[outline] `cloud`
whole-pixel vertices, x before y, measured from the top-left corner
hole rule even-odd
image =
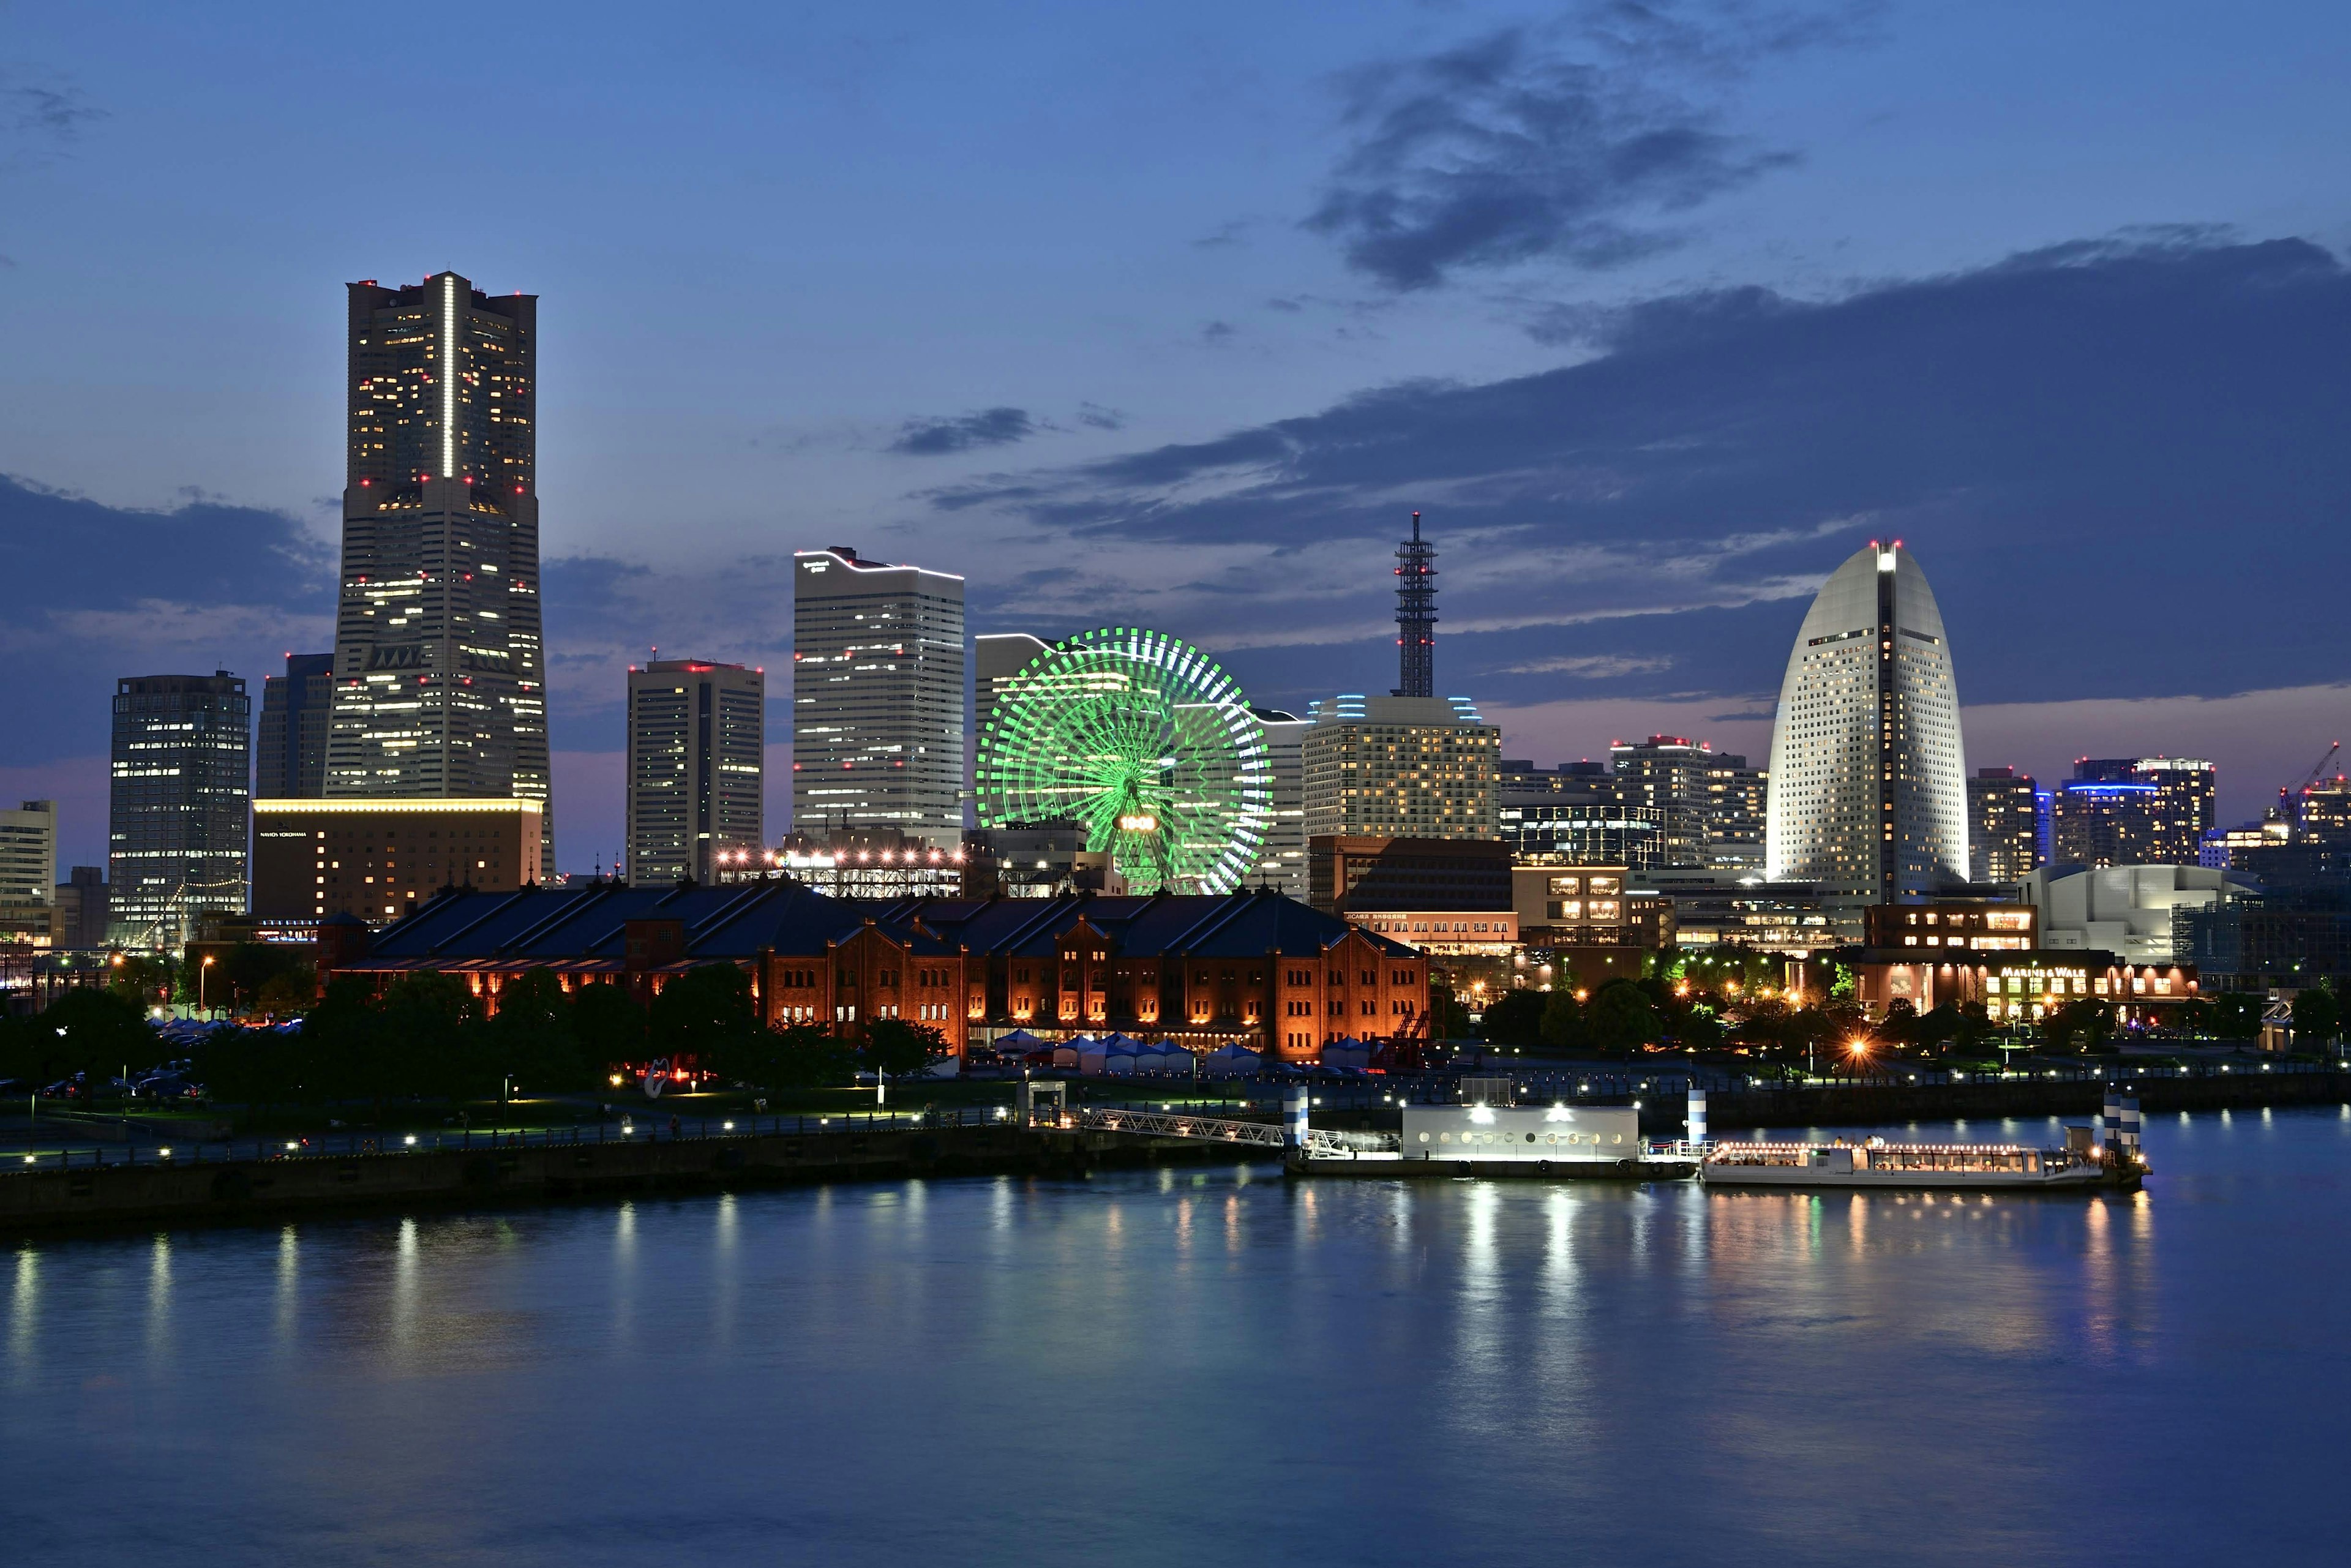
[[[1081,425],[1088,428],[1107,431],[1116,431],[1124,427],[1130,418],[1123,411],[1088,402],[1081,404],[1077,419]]]
[[[1439,685],[1485,701],[1541,703],[1568,674],[1610,695],[1704,703],[1705,714],[1770,705],[1808,594],[1867,538],[1904,537],[1922,560],[1951,629],[1962,699],[1979,704],[2220,695],[2280,682],[2351,680],[2335,587],[2351,575],[2351,274],[2329,253],[2299,239],[2230,244],[2200,232],[2145,232],[2072,243],[1967,272],[1882,284],[1822,301],[1737,288],[1679,295],[1591,318],[1591,357],[1552,371],[1477,385],[1428,380],[1371,390],[1317,413],[1080,465],[947,487],[927,498],[965,529],[995,523],[1038,552],[1083,549],[1105,562],[1086,576],[1101,613],[1134,613],[1215,649],[1259,699],[1294,704],[1325,690],[1392,685],[1388,554],[1418,507],[1440,549]]]
[[[1544,257],[1585,269],[1614,267],[1683,243],[1671,220],[1798,159],[1792,151],[1766,147],[1724,128],[1722,111],[1705,99],[1767,57],[1855,36],[1863,7],[1806,12],[1623,3],[1593,6],[1552,28],[1508,27],[1419,58],[1378,62],[1350,72],[1340,82],[1342,126],[1351,139],[1304,225],[1339,242],[1351,267],[1395,291],[1434,287],[1462,269],[1500,267]]]
[[[893,453],[913,455],[946,455],[980,448],[1017,444],[1043,429],[1024,409],[1000,406],[955,417],[912,419],[904,423],[897,437],[885,449]]]

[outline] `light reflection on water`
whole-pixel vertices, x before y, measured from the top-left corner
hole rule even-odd
[[[1358,1561],[1917,1562],[2080,1561],[2086,1552],[2148,1563],[2328,1552],[2351,1517],[2332,1478],[2335,1413],[2351,1389],[2351,1270],[2342,1245],[2351,1114],[2330,1110],[2150,1122],[2148,1191],[2087,1197],[1750,1192],[1533,1182],[1286,1182],[1267,1168],[1164,1169],[1071,1180],[972,1179],[26,1243],[11,1252],[0,1432],[12,1563],[96,1561],[956,1562],[1196,1563],[1264,1555]],[[1973,1124],[1968,1137],[2057,1142],[2049,1123]]]

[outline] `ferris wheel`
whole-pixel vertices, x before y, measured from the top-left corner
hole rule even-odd
[[[1003,685],[977,747],[977,815],[985,827],[1071,820],[1085,828],[1089,851],[1108,851],[1116,870],[1138,891],[1221,893],[1236,890],[1257,863],[1271,814],[1271,768],[1262,728],[1232,678],[1196,648],[1163,632],[1125,627],[1099,629],[1063,640],[1035,657]]]

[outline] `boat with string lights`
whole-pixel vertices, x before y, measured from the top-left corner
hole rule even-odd
[[[1703,1183],[1726,1187],[1781,1187],[1972,1191],[2136,1188],[2147,1172],[2139,1143],[2140,1118],[2137,1100],[2110,1095],[2098,1123],[2067,1128],[2067,1145],[2061,1148],[2037,1148],[2013,1144],[1902,1144],[1877,1137],[1823,1142],[1723,1141],[1706,1145],[1698,1166]]]

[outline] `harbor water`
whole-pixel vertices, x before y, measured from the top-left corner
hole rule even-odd
[[[1270,1166],[768,1190],[669,1200],[23,1240],[0,1252],[0,1458],[11,1563],[1215,1563],[1254,1560],[1431,1563],[2169,1563],[2333,1559],[2351,1525],[2340,1433],[2351,1387],[2351,1107],[2149,1119],[2150,1181],[2138,1194],[1926,1197],[1509,1181],[1286,1181]],[[2063,1142],[2055,1123],[1993,1123],[1870,1130],[1917,1140]]]

